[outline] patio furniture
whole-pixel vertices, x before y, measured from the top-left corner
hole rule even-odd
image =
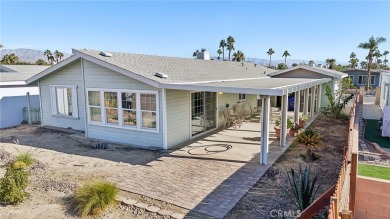
[[[230,108],[229,110],[228,108],[223,111],[224,119],[225,119],[224,128],[229,127],[232,125],[234,125],[235,130],[236,129],[238,124],[239,128],[240,128],[242,123],[241,116],[240,116],[237,114],[232,114]]]

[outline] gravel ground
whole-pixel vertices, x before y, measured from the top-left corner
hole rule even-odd
[[[281,218],[278,213],[285,213],[286,218],[294,218],[298,215],[297,209],[283,192],[280,188],[279,183],[283,186],[288,186],[285,176],[286,170],[291,168],[298,169],[300,164],[304,167],[306,163],[300,155],[304,153],[303,149],[298,146],[291,145],[289,148],[279,159],[265,174],[248,192],[240,201],[229,213],[225,218],[244,218],[248,219],[255,218]],[[314,153],[321,158],[310,163],[311,173],[319,173],[319,180],[322,184],[317,196],[318,197],[329,188],[336,183],[340,169],[342,165],[342,155],[344,146],[347,145],[348,122],[337,120],[321,115],[309,126],[321,134],[324,145],[323,149]],[[322,213],[317,216],[317,218],[324,218],[325,208]]]

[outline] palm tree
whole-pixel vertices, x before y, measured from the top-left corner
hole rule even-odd
[[[0,48],[1,48],[5,47],[1,44],[0,43]]]
[[[224,53],[223,52],[221,49],[218,49],[217,52],[218,56],[217,59],[220,60],[220,55]]]
[[[47,50],[44,51],[44,55],[47,57],[49,63],[50,61],[50,56],[52,55],[51,51],[47,49]]]
[[[4,64],[15,64],[19,63],[19,57],[17,56],[13,53],[12,54],[8,54],[4,55],[1,61],[0,62]]]
[[[57,63],[58,63],[59,55],[60,52],[57,50],[55,50],[54,55]]]
[[[220,41],[219,48],[223,49],[222,50],[223,58],[222,60],[224,61],[224,52],[225,48],[227,45],[226,41],[223,39]]]
[[[231,61],[231,53],[232,49],[233,51],[235,50],[234,46],[235,40],[232,36],[229,36],[227,39],[227,43],[226,45],[227,49],[229,52],[229,61]]]
[[[55,60],[54,56],[52,55],[49,56],[49,61],[52,65]]]
[[[274,51],[271,47],[267,52],[267,53],[270,57],[269,65],[269,69],[271,66],[271,57],[273,53],[274,55]]]
[[[389,55],[389,51],[385,50],[383,53],[383,54],[385,57],[384,61],[385,65],[386,68],[387,66],[387,64],[386,64],[388,61],[386,56],[387,56],[388,53]]]
[[[366,61],[362,61],[360,62],[361,68],[362,69],[363,69],[367,67],[367,62]]]
[[[58,53],[58,57],[60,60],[61,63],[63,56],[64,58],[64,54],[61,52]]]
[[[238,50],[238,51],[233,53],[233,61],[235,61],[239,62],[244,61],[245,57],[244,53],[242,51]]]
[[[356,55],[353,51],[350,55],[350,65],[351,69],[353,69],[357,67],[359,61],[360,60],[356,58]]]
[[[326,60],[326,64],[327,64],[329,69],[335,69],[336,67],[336,60],[333,58],[329,58],[327,59]]]
[[[321,148],[323,144],[321,140],[321,136],[315,131],[309,128],[307,128],[299,134],[298,134],[296,140],[295,138],[294,143],[299,145],[303,147],[304,148],[306,153],[305,154],[306,162],[310,162],[313,161],[314,156],[313,150]]]
[[[378,60],[382,55],[379,50],[377,50],[373,53],[373,57],[375,57],[375,61],[378,65]]]
[[[287,66],[286,63],[287,56],[291,56],[287,50],[285,51],[284,52],[282,56],[283,57],[285,57],[285,63],[284,61],[285,68]]]
[[[373,38],[375,37],[373,36],[371,37],[370,37],[368,42],[360,43],[358,46],[358,48],[366,49],[369,50],[368,55],[368,76],[367,78],[371,79],[371,69],[373,53],[378,49],[378,45],[386,41],[386,38],[382,37]],[[369,90],[370,82],[370,80],[367,80],[367,90]]]

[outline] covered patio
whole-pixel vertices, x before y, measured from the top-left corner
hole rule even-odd
[[[270,140],[271,107],[270,100],[270,96],[281,96],[281,109],[280,140],[278,143],[280,147],[287,147],[287,132],[288,110],[288,95],[292,93],[296,96],[300,97],[303,91],[303,108],[301,113],[300,104],[301,98],[295,98],[293,118],[294,123],[299,123],[299,119],[302,113],[310,119],[314,117],[320,110],[322,99],[322,85],[332,80],[331,78],[312,79],[296,78],[265,78],[236,80],[232,81],[224,81],[197,83],[179,83],[163,84],[163,89],[172,89],[196,91],[218,92],[252,94],[260,96],[261,102],[261,108],[260,112],[261,122],[254,130],[258,131],[254,137],[260,139],[256,144],[260,150],[260,154],[257,161],[264,165],[268,165],[269,154],[271,141]]]
[[[239,129],[229,128],[212,132],[185,144],[176,150],[167,151],[156,160],[140,166],[133,166],[127,171],[109,178],[109,180],[116,183],[120,189],[170,203],[189,210],[187,216],[223,218],[261,177],[266,171],[289,147],[280,147],[273,128],[274,124],[270,125],[268,150],[267,152],[268,164],[259,166],[260,153],[259,149],[261,128],[259,123],[246,121]],[[287,146],[291,145],[292,137],[287,136],[286,141]],[[310,124],[315,118],[308,120],[306,126]]]

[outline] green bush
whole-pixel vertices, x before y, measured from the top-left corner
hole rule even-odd
[[[25,193],[25,188],[27,187],[28,183],[28,174],[24,168],[19,168],[24,166],[22,164],[24,163],[20,162],[14,166],[17,168],[13,168],[14,164],[8,166],[6,170],[6,172],[4,178],[0,180],[0,202],[6,204],[15,204],[19,203],[23,201],[27,195],[26,191]]]
[[[74,198],[75,203],[77,212],[83,217],[90,215],[98,215],[102,213],[108,206],[115,203],[115,198],[118,192],[117,188],[114,184],[106,182],[94,182],[85,185],[76,191]]]
[[[32,155],[31,153],[27,152],[21,154],[16,157],[16,161],[20,161],[26,164],[26,166],[28,166],[32,165],[35,161],[35,160]]]

